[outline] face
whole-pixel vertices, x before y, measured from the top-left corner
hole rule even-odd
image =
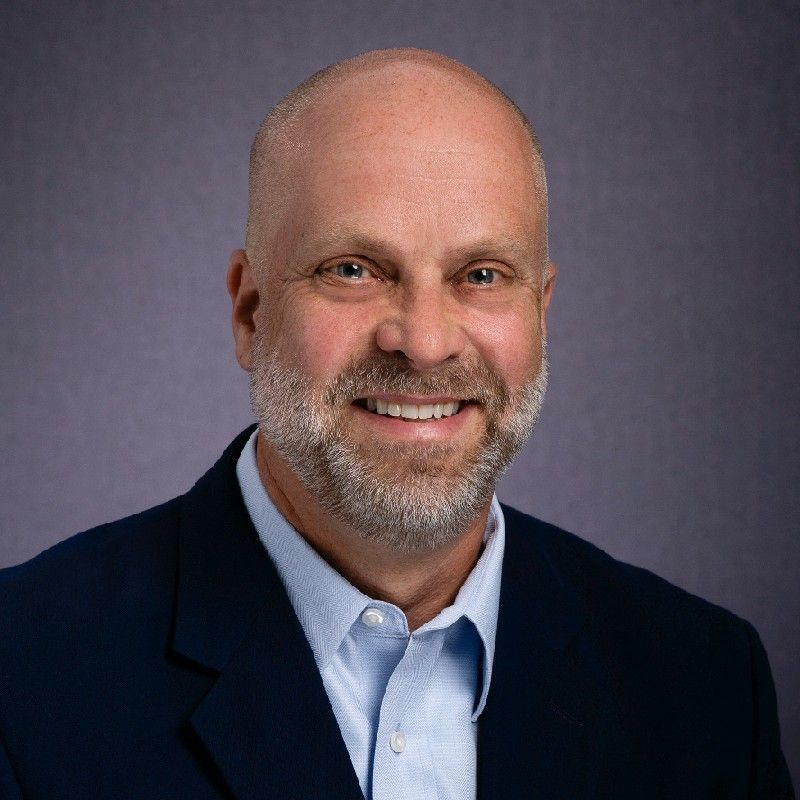
[[[310,115],[308,145],[292,166],[282,218],[275,222],[272,244],[259,277],[259,302],[249,356],[252,401],[264,436],[321,506],[364,536],[403,551],[431,549],[451,543],[479,514],[492,494],[496,480],[530,432],[541,407],[547,370],[544,348],[545,314],[553,279],[543,272],[538,214],[527,142],[509,112],[495,101],[427,94],[420,85],[377,111],[373,93],[358,87]]]

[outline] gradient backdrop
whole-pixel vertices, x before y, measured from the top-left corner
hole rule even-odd
[[[798,348],[800,269],[800,4],[684,0],[677,2],[309,2],[291,3],[169,2],[44,2],[2,6],[2,267],[0,271],[0,433],[3,453],[0,489],[0,566],[19,562],[76,531],[141,509],[185,491],[250,419],[245,376],[234,361],[224,277],[228,253],[243,242],[248,146],[262,115],[290,88],[320,66],[367,49],[405,44],[437,49],[483,72],[516,99],[538,127],[550,173],[552,254],[561,269],[551,315],[552,383],[539,429],[502,484],[500,496],[741,615],[756,624],[770,656],[779,698],[785,748],[796,784],[800,782],[800,494]]]

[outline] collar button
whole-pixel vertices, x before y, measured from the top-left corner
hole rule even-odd
[[[373,628],[381,625],[384,621],[384,616],[381,611],[375,608],[368,608],[362,613],[361,618],[362,622],[368,627]]]

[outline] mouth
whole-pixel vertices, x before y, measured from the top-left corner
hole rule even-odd
[[[446,398],[413,398],[417,402],[412,402],[412,398],[393,397],[365,397],[355,400],[353,404],[376,415],[393,417],[420,423],[428,423],[454,416],[462,412],[464,408],[474,402],[466,399]]]

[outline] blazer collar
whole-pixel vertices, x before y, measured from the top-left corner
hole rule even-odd
[[[539,800],[568,797],[583,800],[597,789],[599,773],[603,771],[603,754],[617,746],[618,716],[600,654],[585,629],[588,614],[584,600],[559,567],[570,558],[558,553],[557,541],[569,535],[505,506],[506,544],[493,678],[486,709],[479,725],[478,750],[478,797],[496,800],[524,797]]]
[[[177,596],[172,646],[175,653],[218,675],[212,687],[189,720],[236,799],[245,800],[261,797],[303,798],[328,796],[360,800],[360,788],[310,649],[279,578],[256,533],[245,508],[235,474],[235,464],[252,427],[231,443],[215,466],[185,496],[181,515]]]

